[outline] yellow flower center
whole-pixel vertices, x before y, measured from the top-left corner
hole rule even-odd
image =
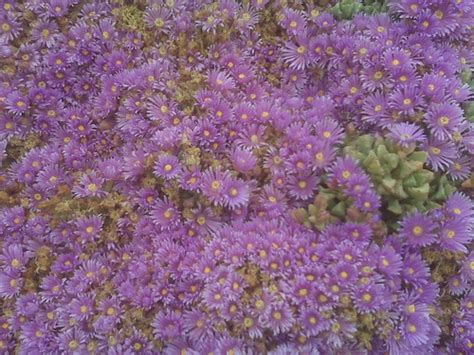
[[[447,116],[443,116],[439,118],[439,123],[444,126],[450,123],[448,122],[450,121],[448,117]]]
[[[364,293],[362,297],[363,301],[368,302],[370,302],[372,299],[372,295],[368,293]]]
[[[243,323],[246,328],[248,328],[252,327],[254,323],[253,319],[249,317],[245,317]]]
[[[79,342],[78,344],[77,340],[74,340],[74,339],[70,341],[69,344],[69,349],[73,350],[77,349],[78,345],[79,347]]]
[[[87,189],[91,192],[96,192],[98,189],[97,185],[94,183],[90,183],[89,185],[88,183]]]
[[[423,228],[420,226],[415,226],[413,229],[413,234],[417,236],[421,235],[423,232]]]
[[[306,47],[304,46],[300,46],[297,48],[297,52],[300,54],[304,54],[306,51]]]
[[[14,268],[18,268],[20,265],[20,263],[18,259],[14,258],[11,262],[11,266]]]
[[[412,100],[408,98],[407,98],[403,100],[403,104],[406,105],[410,105],[412,102]]]
[[[274,311],[272,314],[273,318],[277,320],[281,320],[282,316],[281,312],[277,311]]]
[[[303,288],[299,290],[298,293],[300,297],[304,297],[307,296],[308,292],[309,291],[305,288]]]

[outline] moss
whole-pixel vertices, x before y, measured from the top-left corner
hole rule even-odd
[[[141,34],[144,38],[148,38],[150,36],[148,31],[146,30],[146,26],[144,20],[144,11],[135,5],[123,5],[116,8],[112,11],[117,20],[117,27],[121,29],[133,32],[137,32]]]

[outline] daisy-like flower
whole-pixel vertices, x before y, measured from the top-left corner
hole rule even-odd
[[[79,320],[85,320],[93,316],[95,312],[95,302],[90,296],[86,295],[77,295],[69,304],[68,309],[71,316]]]
[[[203,292],[202,296],[206,305],[210,308],[215,310],[218,309],[223,309],[227,305],[228,301],[226,297],[226,291],[223,285],[219,284],[214,284],[207,287]]]
[[[31,34],[33,41],[34,41],[41,45],[51,48],[54,44],[56,42],[58,27],[55,22],[50,22],[45,20],[41,20],[34,24]]]
[[[355,160],[349,157],[344,158],[338,158],[334,163],[331,168],[331,175],[338,183],[342,185],[346,185],[353,177],[359,173],[360,169]]]
[[[400,49],[388,49],[383,56],[384,64],[387,69],[392,72],[395,72],[403,68],[408,67],[412,64],[410,58],[404,50]]]
[[[28,260],[29,253],[25,253],[22,248],[20,244],[12,244],[3,247],[3,250],[0,256],[0,260],[3,264],[6,270],[12,269],[19,270],[24,270],[25,267]]]
[[[466,281],[462,279],[460,275],[452,275],[448,280],[448,286],[450,293],[450,294],[458,296],[462,294],[468,289],[469,285]]]
[[[23,284],[23,280],[21,276],[21,272],[15,269],[6,270],[0,271],[0,297],[11,298],[19,294]]]
[[[179,160],[176,156],[166,154],[159,157],[155,165],[154,169],[154,173],[158,176],[168,180],[175,178],[179,176],[181,172],[181,168]]]
[[[208,81],[210,86],[215,90],[219,92],[223,92],[231,90],[235,88],[235,82],[233,78],[228,74],[222,71],[217,70],[213,70],[209,72],[208,77]]]
[[[21,24],[17,21],[16,21],[14,16],[12,16],[3,14],[0,18],[0,40],[3,42],[7,42],[12,40],[16,38],[21,32]]]
[[[147,8],[144,18],[146,24],[149,28],[158,32],[159,33],[168,33],[171,27],[170,19],[171,15],[170,11],[164,7],[157,7],[154,6]]]
[[[267,311],[262,318],[263,324],[267,327],[272,331],[275,336],[281,333],[284,333],[290,329],[293,324],[295,320],[292,312],[287,303],[280,302],[276,302],[273,304],[271,304]]]
[[[471,167],[473,166],[473,161],[471,157],[469,156],[461,156],[454,160],[453,164],[449,167],[448,172],[450,176],[451,176],[453,180],[463,180],[467,179],[470,175],[471,171]]]
[[[435,74],[425,74],[422,79],[420,85],[422,91],[424,95],[436,102],[440,102],[445,96],[444,94],[446,86],[447,86],[447,82],[445,78]]]
[[[66,177],[64,171],[57,165],[49,165],[42,170],[38,175],[37,180],[37,186],[40,190],[47,191],[52,191],[56,190],[58,186],[66,181]]]
[[[445,203],[444,209],[449,217],[453,218],[454,220],[466,222],[470,226],[472,226],[474,219],[474,207],[473,203],[471,199],[461,192],[454,192]]]
[[[60,344],[60,349],[65,353],[78,353],[87,351],[86,343],[88,339],[87,335],[83,331],[73,328],[61,333],[58,337]]]
[[[165,230],[170,230],[176,227],[180,220],[180,216],[179,212],[173,203],[165,197],[163,200],[158,200],[151,212],[151,217],[154,223],[162,229]]]
[[[240,148],[236,148],[232,153],[230,157],[232,161],[234,168],[238,171],[243,173],[247,173],[254,169],[257,163],[257,159],[249,149]]]
[[[389,296],[385,290],[384,286],[379,284],[370,284],[363,287],[359,287],[354,291],[353,298],[355,305],[359,312],[364,313],[372,312],[380,310],[384,304],[384,300]]]
[[[105,197],[106,193],[102,188],[103,182],[104,184],[104,179],[95,172],[93,172],[89,174],[84,174],[80,179],[79,184],[74,186],[72,190],[74,194],[78,197]]]
[[[90,241],[98,238],[101,231],[102,231],[103,221],[100,216],[92,215],[94,216],[83,217],[77,220],[75,224],[76,226],[76,233],[82,241]]]
[[[440,231],[439,243],[442,248],[454,252],[460,252],[467,253],[468,251],[467,246],[472,239],[472,230],[471,226],[467,223],[461,223],[456,220],[451,220],[442,224]]]
[[[388,135],[388,137],[392,138],[396,143],[405,148],[421,143],[425,142],[426,137],[421,128],[417,125],[413,123],[407,123],[403,122],[403,123],[394,124],[388,128],[390,132]]]
[[[185,312],[183,316],[183,328],[187,333],[192,341],[201,341],[204,339],[208,339],[213,336],[212,327],[212,323],[210,319],[207,314],[197,309],[193,309]]]
[[[280,23],[283,28],[288,32],[292,34],[296,34],[301,33],[305,31],[306,23],[304,16],[301,12],[288,8],[283,12],[283,17]]]
[[[367,191],[364,193],[362,193],[356,196],[356,198],[354,202],[354,205],[362,211],[366,213],[379,211],[378,210],[381,205],[381,200],[379,195],[374,191]]]
[[[395,250],[392,246],[386,245],[381,249],[379,256],[379,260],[377,266],[378,270],[385,274],[388,277],[399,276],[400,272],[403,265],[401,257]]]
[[[327,319],[322,316],[317,310],[311,307],[305,308],[300,312],[299,321],[302,324],[304,333],[310,336],[316,336],[323,331],[329,329],[330,325]]]
[[[290,68],[298,70],[303,70],[308,67],[311,62],[311,57],[309,51],[309,40],[300,36],[296,44],[291,41],[287,42],[282,52],[282,59],[288,63]]]
[[[8,96],[6,102],[6,107],[9,112],[15,115],[19,116],[23,114],[29,109],[30,105],[29,99],[20,94],[18,91],[14,91],[9,95]]]
[[[461,108],[457,105],[453,103],[446,102],[441,104],[435,105],[431,105],[428,110],[425,116],[425,121],[434,136],[441,140],[446,140],[444,139],[450,138],[455,129],[460,126],[463,122],[463,112]]]
[[[434,171],[445,171],[448,167],[452,165],[457,157],[457,152],[456,148],[452,142],[447,141],[443,141],[435,138],[430,138],[426,143],[422,145],[423,150],[428,153],[428,162]]]
[[[205,171],[201,179],[201,188],[204,195],[208,198],[215,204],[223,204],[225,201],[224,192],[224,188],[229,177],[227,172],[222,172],[221,170],[210,169]]]
[[[318,178],[314,175],[310,174],[305,176],[294,176],[290,179],[289,184],[289,189],[288,193],[293,197],[299,199],[305,200],[311,197],[318,183]]]
[[[417,87],[413,85],[408,85],[394,91],[389,97],[389,101],[391,108],[400,112],[405,115],[412,116],[415,114],[415,110],[419,107],[422,102],[422,97],[419,93]]]
[[[364,101],[362,105],[362,119],[367,122],[375,125],[381,127],[387,126],[388,121],[390,125],[394,123],[389,117],[389,105],[387,97],[384,94],[377,92],[369,95]]]
[[[253,29],[258,22],[259,18],[260,17],[258,12],[254,9],[248,5],[244,5],[240,10],[237,15],[236,19],[237,25],[238,28],[244,31],[249,29]]]
[[[407,216],[403,219],[401,223],[400,236],[406,239],[409,244],[413,246],[426,246],[433,243],[435,241],[436,235],[434,231],[436,227],[436,225],[432,218],[428,215],[417,212]]]
[[[228,179],[224,182],[223,191],[223,200],[225,205],[232,209],[243,206],[247,204],[249,200],[250,192],[249,186],[243,180],[237,179]]]
[[[428,336],[428,327],[429,321],[426,314],[420,313],[416,313],[411,315],[407,318],[402,326],[401,330],[408,344],[412,346],[419,346],[427,343],[429,339]]]

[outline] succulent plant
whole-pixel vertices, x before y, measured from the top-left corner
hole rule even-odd
[[[449,182],[445,175],[436,174],[426,167],[427,153],[414,147],[404,148],[398,146],[389,139],[367,135],[363,135],[350,142],[344,149],[345,153],[357,159],[361,165],[371,177],[377,191],[386,205],[388,211],[395,215],[399,215],[416,210],[423,212],[439,206],[456,188]]]

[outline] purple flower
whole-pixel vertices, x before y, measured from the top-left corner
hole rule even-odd
[[[6,270],[11,269],[19,270],[23,271],[29,258],[29,252],[25,253],[20,245],[16,244],[12,244],[4,247],[2,253],[0,256],[0,261],[3,263]]]
[[[223,192],[223,200],[225,205],[232,209],[243,206],[247,204],[249,200],[250,193],[248,185],[243,181],[239,179],[235,180],[233,179],[229,179],[224,183]]]
[[[178,177],[180,175],[181,169],[180,164],[178,158],[172,155],[161,155],[158,159],[155,165],[154,171],[157,176],[162,177],[168,180]]]
[[[73,186],[73,191],[77,197],[104,197],[107,193],[101,189],[104,182],[104,179],[94,172],[90,174],[84,174],[81,178],[78,185]]]
[[[270,329],[273,333],[275,335],[288,331],[293,324],[295,320],[292,312],[288,305],[288,304],[280,302],[276,303],[271,304],[269,308],[263,316],[262,319],[264,325]]]
[[[178,313],[172,312],[159,312],[154,321],[152,325],[154,329],[156,336],[164,340],[169,340],[181,336],[183,324],[182,323],[182,317]]]
[[[257,163],[257,160],[250,150],[240,148],[236,148],[232,153],[230,157],[232,161],[234,168],[238,171],[243,173],[247,173],[254,169]]]
[[[299,199],[306,199],[310,198],[313,194],[313,192],[316,187],[318,180],[316,176],[311,174],[304,176],[296,176],[292,177],[289,183],[289,194],[293,197]]]
[[[328,330],[330,326],[329,322],[314,308],[305,308],[301,311],[299,319],[303,327],[303,332],[309,336],[316,336],[323,331]]]
[[[409,244],[413,246],[426,246],[433,243],[436,239],[436,235],[434,232],[436,225],[433,220],[430,216],[426,215],[417,212],[412,214],[405,217],[401,223],[400,236],[406,239]]]
[[[374,284],[369,285],[357,288],[354,292],[353,299],[356,308],[362,313],[372,312],[380,310],[384,305],[386,298],[389,296],[384,287],[385,286]]]
[[[441,104],[435,105],[430,106],[425,116],[425,120],[427,125],[430,129],[433,135],[439,139],[443,140],[449,138],[457,127],[459,127],[463,121],[463,112],[459,106],[455,104],[451,103],[445,103]]]
[[[467,246],[472,239],[472,231],[469,225],[465,223],[461,223],[455,220],[451,220],[446,222],[441,225],[440,232],[439,243],[442,248],[454,252],[460,252],[467,253],[468,251]]]
[[[404,115],[411,116],[415,115],[415,112],[422,102],[421,96],[419,95],[417,87],[413,85],[409,85],[411,86],[406,86],[401,89],[396,90],[389,96],[389,101],[391,108],[399,112]]]
[[[19,271],[15,269],[7,270],[0,272],[0,296],[7,298],[11,298],[19,294],[23,283],[23,280]]]
[[[199,310],[191,310],[184,313],[183,318],[183,328],[187,333],[192,341],[198,342],[203,339],[208,339],[213,336],[212,327],[212,323],[210,319],[207,314]]]
[[[170,230],[176,227],[180,219],[179,212],[172,202],[165,198],[165,199],[157,201],[151,212],[151,216],[154,223],[162,229],[165,230]]]
[[[201,188],[204,195],[211,200],[214,204],[218,204],[222,205],[225,201],[224,192],[225,186],[227,181],[229,177],[227,172],[223,172],[218,169],[208,169],[203,173],[201,180]]]
[[[401,330],[404,336],[407,343],[411,346],[417,346],[425,344],[428,342],[428,326],[429,322],[427,318],[428,316],[424,314],[415,313],[407,318],[402,326]]]
[[[444,141],[434,138],[429,140],[423,146],[423,150],[428,153],[428,161],[434,171],[443,171],[452,164],[454,160],[457,156],[457,152],[455,147],[452,143],[448,141]]]
[[[426,141],[426,137],[421,129],[418,125],[411,123],[398,123],[400,124],[395,124],[389,127],[389,132],[388,137],[392,138],[395,142],[401,146],[406,148],[417,143],[422,143]]]
[[[101,217],[93,215],[94,216],[83,217],[77,220],[75,224],[77,229],[76,232],[81,241],[89,241],[100,238],[100,233],[102,230],[103,225],[103,221]]]

